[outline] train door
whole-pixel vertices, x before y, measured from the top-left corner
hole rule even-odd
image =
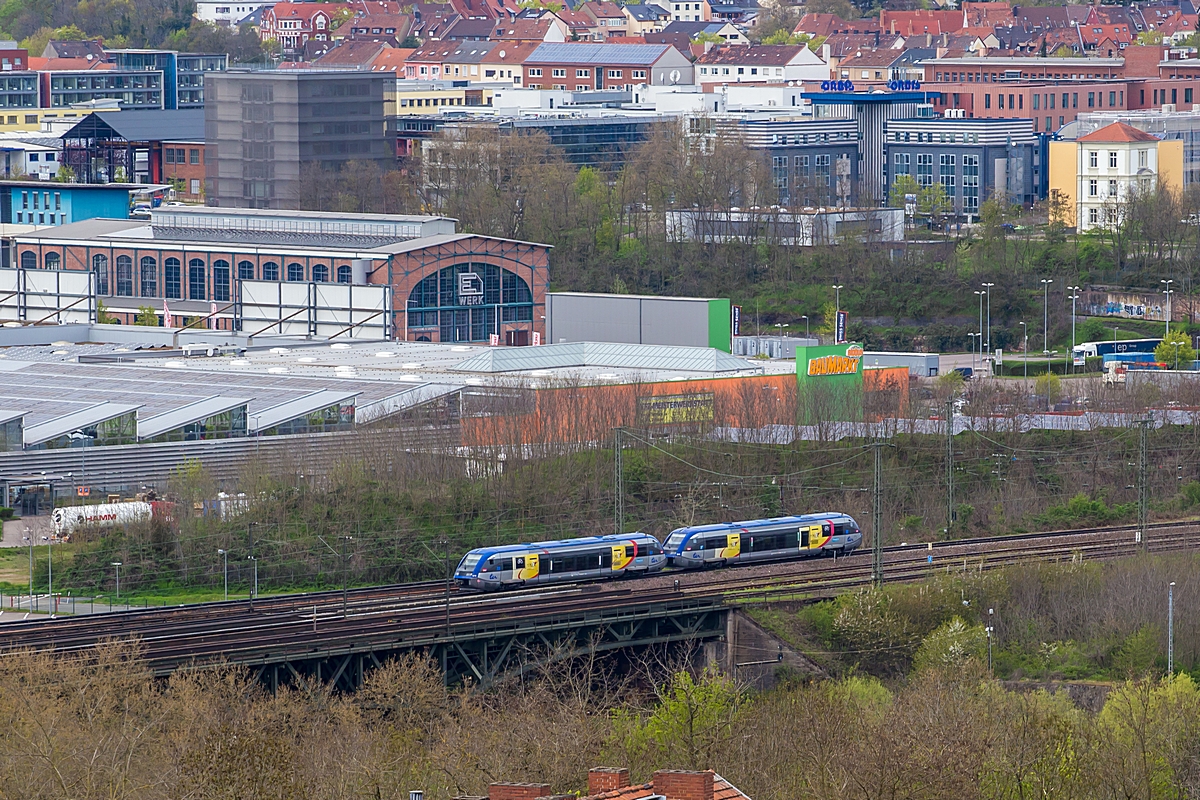
[[[803,550],[808,549],[810,538],[810,530],[808,526],[801,526],[798,531],[799,541],[799,549]]]
[[[736,559],[741,554],[741,544],[740,533],[731,533],[727,535],[726,549],[724,549],[723,556],[726,560]]]
[[[624,569],[632,560],[632,552],[627,556],[627,549],[625,545],[613,545],[611,549],[612,562],[611,563],[611,571],[615,573]],[[632,546],[628,549],[632,551]]]

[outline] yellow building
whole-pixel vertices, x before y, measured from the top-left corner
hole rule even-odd
[[[474,85],[470,86],[454,86],[452,81],[412,82],[399,81],[395,93],[385,92],[385,114],[401,116],[439,114],[442,108],[453,106],[461,107],[488,106],[492,105],[493,86]]]
[[[104,111],[119,112],[120,108],[60,108],[50,109],[32,108],[22,109],[0,109],[0,132],[37,132],[42,131],[42,121],[66,120],[72,125],[95,111]]]
[[[1153,191],[1159,186],[1177,191],[1183,186],[1183,141],[1166,141],[1121,122],[1116,122],[1072,141],[1055,141],[1049,143],[1049,191],[1051,199],[1061,198],[1059,221],[1082,232],[1095,228],[1120,223],[1125,205],[1137,194]]]

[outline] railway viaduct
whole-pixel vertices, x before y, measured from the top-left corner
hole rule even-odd
[[[15,623],[0,626],[0,654],[24,648],[85,656],[102,641],[138,637],[149,668],[159,676],[221,663],[245,667],[272,690],[284,685],[352,691],[360,685],[366,672],[396,654],[419,651],[440,662],[447,682],[466,680],[481,684],[579,654],[688,642],[699,644],[708,659],[752,679],[769,674],[780,661],[809,672],[816,667],[778,644],[736,611],[741,604],[765,600],[808,600],[868,585],[875,579],[869,553],[846,558],[793,561],[700,572],[669,572],[642,579],[545,587],[491,594],[460,591],[439,582],[276,597]],[[884,573],[889,581],[921,580],[936,572],[975,571],[1026,561],[1104,560],[1149,550],[1159,552],[1194,548],[1200,540],[1200,522],[1152,524],[1141,536],[1134,525],[894,547],[885,549]]]

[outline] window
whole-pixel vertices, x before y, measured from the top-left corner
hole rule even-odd
[[[642,79],[646,78],[646,70],[632,70],[632,77],[635,79],[641,78]]]
[[[586,78],[590,77],[590,69],[576,69],[576,78]]]
[[[608,78],[622,78],[623,75],[622,70],[613,70],[609,69],[607,74]]]
[[[1088,92],[1087,108],[1093,108],[1095,105],[1095,92]]]
[[[1148,150],[1138,150],[1138,164],[1139,168],[1144,168],[1148,166]]]
[[[55,252],[49,252],[45,254],[44,260],[45,268],[48,270],[56,270],[60,268],[61,260],[59,253]]]
[[[895,153],[893,157],[893,172],[894,176],[906,175],[910,175],[911,156],[907,153]]]
[[[917,181],[920,186],[925,187],[933,185],[933,158],[932,154],[926,153],[919,153],[917,156]]]
[[[542,70],[539,68],[529,68],[529,77],[542,77]]]
[[[167,164],[175,164],[175,149],[171,148],[165,148],[164,153],[164,162]]]
[[[189,261],[188,279],[189,289],[189,299],[196,300],[206,300],[207,286],[205,263],[202,259],[193,259]]]
[[[1094,225],[1099,223],[1099,213],[1097,208],[1089,208],[1089,223]]]
[[[21,253],[21,267],[24,269],[36,269],[37,265],[37,257],[35,253],[27,250]]]
[[[1116,151],[1108,151],[1108,166],[1113,169],[1117,168],[1118,164],[1118,159]]]
[[[1089,179],[1089,188],[1088,197],[1098,197],[1098,179]]]
[[[1091,168],[1096,168],[1098,165],[1098,153],[1095,151],[1089,151],[1088,156],[1089,164],[1087,165]]]
[[[93,255],[92,264],[92,268],[95,275],[95,287],[97,294],[107,295],[109,290],[108,261],[107,256],[101,254]]]
[[[157,263],[155,258],[149,256],[141,257],[140,264],[140,282],[141,296],[146,297],[157,297]]]
[[[169,257],[164,260],[164,296],[168,299],[182,299],[181,282],[181,261],[177,258]]]
[[[238,263],[238,276],[239,280],[253,280],[255,276],[255,267],[253,262],[243,260]]]
[[[1110,179],[1108,182],[1108,197],[1116,197],[1118,193],[1117,182],[1115,179]]]
[[[337,268],[337,283],[348,284],[352,283],[352,268],[348,265],[342,265]]]
[[[985,109],[989,109],[992,107],[991,102],[991,95],[985,93],[984,98],[984,103]]]
[[[941,154],[939,157],[939,181],[943,188],[947,197],[954,197],[956,193],[956,156],[953,154]]]
[[[963,188],[963,209],[965,213],[977,212],[979,208],[979,189],[980,157],[976,155],[964,155],[962,160]]]
[[[194,195],[199,195],[201,192],[201,181],[198,179],[190,179],[190,193]]]
[[[229,262],[224,260],[218,260],[213,263],[213,301],[226,302],[230,301],[231,274]]]
[[[328,266],[321,264],[312,266],[312,279],[316,282],[328,282],[329,278],[329,270]]]
[[[132,259],[128,256],[121,255],[116,258],[116,296],[133,296],[133,274]]]
[[[287,281],[304,281],[305,277],[305,270],[303,265],[295,262],[287,264]]]
[[[279,265],[271,260],[262,264],[262,280],[267,281],[279,281]]]
[[[1113,108],[1116,104],[1116,91],[1109,91],[1109,106]]]
[[[565,78],[566,74],[566,70],[561,68],[553,68],[552,71],[552,77],[559,78]]]

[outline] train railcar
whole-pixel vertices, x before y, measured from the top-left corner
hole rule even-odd
[[[484,590],[494,590],[516,586],[540,585],[639,575],[660,570],[667,564],[660,542],[650,534],[638,533],[598,536],[474,549],[467,553],[456,568],[455,579],[461,586]]]
[[[697,568],[817,555],[850,553],[862,544],[862,536],[858,524],[852,517],[839,513],[811,513],[806,515],[679,528],[669,535],[664,544],[668,565],[680,568]]]

